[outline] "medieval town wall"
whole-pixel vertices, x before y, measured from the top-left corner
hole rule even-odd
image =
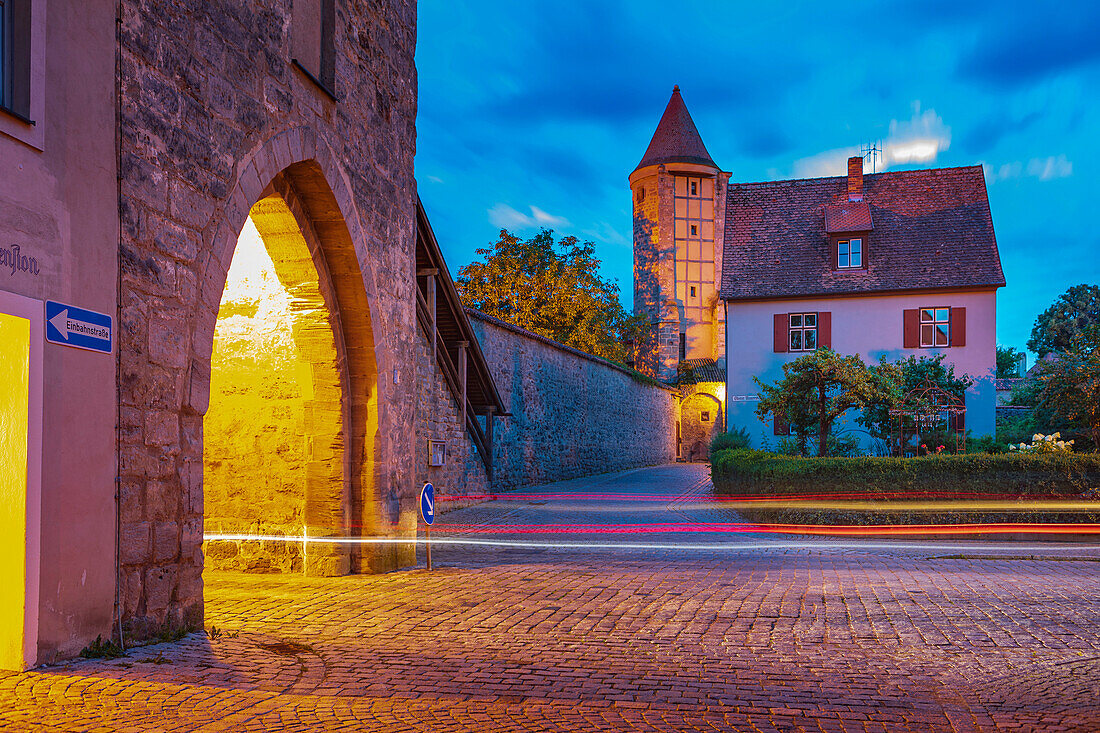
[[[416,392],[417,396],[415,461],[418,487],[430,481],[436,489],[437,496],[460,496],[481,497],[491,492],[491,486],[485,466],[461,419],[458,399],[451,393],[438,362],[433,360],[428,336],[418,327]],[[428,440],[445,442],[446,457],[442,466],[429,466]],[[449,502],[450,508],[454,508],[454,502]]]
[[[494,490],[504,490],[643,466],[670,463],[676,460],[677,391],[615,364],[474,311],[467,312],[509,416],[497,419],[494,431]]]

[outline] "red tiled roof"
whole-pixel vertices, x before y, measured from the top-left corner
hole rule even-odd
[[[843,204],[825,206],[825,232],[830,233],[842,233],[871,231],[873,227],[872,217],[869,206],[866,202],[845,202]]]
[[[864,177],[864,198],[876,226],[865,242],[866,270],[834,271],[824,221],[824,207],[847,204],[847,177],[840,177],[728,185],[721,298],[732,300],[925,289],[999,287],[1005,284],[991,218],[983,173],[980,166],[869,174]]]
[[[678,86],[676,86],[647,149],[636,169],[661,163],[690,163],[717,167],[712,160],[682,99]]]

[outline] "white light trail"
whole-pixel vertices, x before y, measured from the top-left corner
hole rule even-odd
[[[1100,551],[1100,545],[1092,544],[1069,543],[1065,546],[1054,546],[1047,544],[992,543],[978,542],[967,544],[926,543],[918,541],[908,543],[890,542],[788,541],[696,544],[620,542],[564,542],[531,540],[523,541],[433,536],[430,541],[432,545],[499,547],[525,549],[607,549],[740,552],[783,549],[809,550],[836,549],[871,549],[970,552],[1010,551],[1014,553],[1039,552],[1047,553]],[[268,541],[309,544],[336,544],[340,545],[391,544],[415,545],[428,543],[425,538],[355,537],[325,537],[273,535],[227,534],[205,534],[204,541]]]

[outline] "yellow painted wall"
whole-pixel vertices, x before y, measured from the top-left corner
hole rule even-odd
[[[212,360],[210,403],[204,422],[204,532],[302,535],[308,449],[306,430],[306,404],[312,397],[310,366],[301,362],[294,340],[290,299],[251,220],[240,237],[229,273],[216,327]],[[262,572],[295,572],[303,570],[299,543],[214,543],[206,543],[207,566]]]
[[[26,609],[26,507],[28,442],[30,322],[25,319],[0,313],[0,429],[0,669],[21,671],[24,667],[24,625]]]

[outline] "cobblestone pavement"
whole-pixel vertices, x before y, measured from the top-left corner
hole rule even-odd
[[[0,677],[0,731],[503,731],[676,730],[841,731],[1100,730],[1100,547],[1061,544],[923,543],[843,543],[721,534],[559,534],[563,526],[719,521],[724,514],[686,507],[709,490],[704,466],[675,466],[629,472],[524,491],[520,500],[493,502],[445,514],[436,529],[435,569],[329,579],[207,573],[207,623],[225,632],[215,639],[195,633],[176,643],[138,648],[124,659],[81,661]],[[475,524],[490,530],[477,539],[543,543],[539,547],[442,545],[438,539]],[[613,494],[671,496],[667,501],[629,502]],[[505,525],[540,528],[538,534],[508,534]],[[560,540],[588,546],[554,547]]]

